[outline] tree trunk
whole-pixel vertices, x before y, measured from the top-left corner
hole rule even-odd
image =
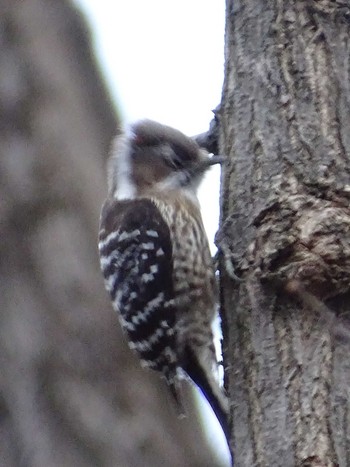
[[[166,395],[166,388],[158,376],[142,370],[137,359],[128,349],[104,288],[97,255],[97,232],[100,207],[106,192],[105,161],[117,122],[111,104],[95,66],[84,25],[75,10],[64,0],[0,0],[0,463],[1,467],[160,466],[207,466],[218,465],[206,446],[195,412],[186,420],[178,421]]]
[[[350,426],[349,403],[350,371],[349,349],[350,269],[350,163],[350,79],[350,8],[348,2],[335,1],[227,0],[226,45],[226,65],[222,104],[219,115],[221,152],[230,156],[223,179],[221,225],[217,240],[222,253],[222,280],[221,284],[224,339],[224,362],[226,366],[226,384],[231,400],[232,430],[231,449],[235,454],[236,466],[328,466],[350,466]]]

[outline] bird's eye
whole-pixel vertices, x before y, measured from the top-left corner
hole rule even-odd
[[[183,169],[183,160],[173,149],[169,147],[167,151],[164,153],[165,157],[164,159],[167,166],[168,166],[174,169],[179,170]]]
[[[179,170],[183,169],[183,164],[181,160],[177,157],[174,157],[170,159],[166,159],[166,164],[171,167],[176,169]]]

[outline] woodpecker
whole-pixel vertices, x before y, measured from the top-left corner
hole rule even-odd
[[[150,120],[143,120],[133,124],[115,138],[108,166],[108,197],[103,206],[100,223],[99,246],[100,261],[106,288],[111,297],[113,307],[117,312],[131,348],[137,352],[144,366],[160,371],[165,378],[178,405],[182,409],[179,380],[185,374],[198,386],[210,404],[223,429],[227,434],[227,400],[216,378],[217,367],[211,323],[216,314],[217,298],[215,273],[196,192],[203,176],[209,167],[223,161],[219,155],[211,157],[190,138],[175,129]]]

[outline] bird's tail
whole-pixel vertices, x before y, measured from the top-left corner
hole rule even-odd
[[[186,416],[186,411],[183,403],[183,399],[180,381],[179,376],[176,369],[173,369],[167,373],[165,376],[172,398],[175,403],[175,407],[178,417],[182,418]]]
[[[216,380],[213,373],[212,368],[208,367],[207,359],[201,357],[192,349],[187,347],[186,352],[186,367],[184,368],[186,372],[193,381],[200,389],[210,405],[220,424],[227,439],[229,439],[229,404],[226,396]]]

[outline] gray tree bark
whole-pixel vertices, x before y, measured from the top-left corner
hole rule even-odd
[[[189,404],[190,417],[186,420],[178,420],[169,402],[163,382],[154,374],[142,370],[137,359],[128,349],[104,288],[97,255],[97,236],[99,212],[106,191],[105,162],[112,137],[116,133],[117,120],[92,55],[85,26],[75,10],[64,0],[0,0],[0,467],[159,466],[210,466],[219,464],[208,449],[196,414]]]
[[[230,156],[223,179],[221,226],[217,241],[223,253],[221,258],[222,280],[221,286],[224,336],[224,361],[226,368],[226,384],[231,400],[232,430],[231,449],[235,454],[236,466],[339,466],[350,466],[350,426],[349,405],[350,367],[349,353],[350,265],[350,79],[350,7],[348,2],[336,1],[227,0],[226,47],[226,63],[222,105],[219,113],[221,152]]]

